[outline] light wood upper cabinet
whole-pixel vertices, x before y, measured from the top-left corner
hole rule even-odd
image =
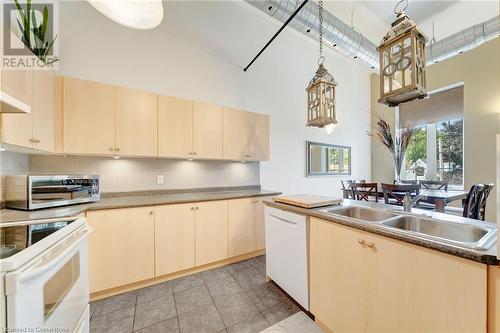
[[[1,137],[1,142],[26,147],[32,147],[33,130],[32,123],[32,113],[26,114],[9,114],[5,113],[0,115],[2,128]],[[6,70],[1,72],[1,91],[30,106],[32,105],[32,86],[33,84],[32,71],[26,71]]]
[[[56,101],[58,94],[55,88],[61,88],[56,83],[56,75],[50,71],[33,71],[33,87],[32,108],[33,136],[34,140],[33,147],[34,148],[50,152],[55,152],[55,123]]]
[[[2,114],[2,142],[29,148],[33,148],[49,152],[55,152],[55,105],[57,92],[56,77],[52,71],[5,71],[2,75],[2,84],[2,90],[6,84],[5,91],[31,106],[31,113],[27,114]]]
[[[154,209],[150,207],[133,208],[95,211],[88,211],[87,216],[87,221],[93,230],[89,240],[89,274],[90,292],[96,292],[136,282],[154,277]]]
[[[64,153],[85,154],[113,155],[115,147],[115,86],[88,81],[65,77],[63,84],[64,139]],[[130,136],[135,137],[135,133],[129,133]]]
[[[195,208],[195,232],[196,254],[196,264],[197,266],[213,262],[224,259],[228,257],[228,231],[227,208],[227,201],[213,201],[211,202],[196,203]]]
[[[116,154],[126,156],[155,156],[157,153],[157,140],[158,112],[157,95],[150,93],[125,88],[117,87],[116,90]]]
[[[168,205],[155,207],[155,275],[159,276],[190,268],[195,266],[195,219],[194,208],[195,204],[181,204],[177,205]]]
[[[269,160],[269,148],[270,150],[269,133],[270,130],[269,125],[269,117],[270,116],[256,113],[247,113],[248,121],[247,135],[248,145],[248,151],[249,159],[254,160]]]
[[[206,103],[194,101],[193,106],[194,148],[195,158],[206,159],[222,159],[222,147],[223,143],[222,136],[222,107]]]
[[[310,229],[310,261],[311,311],[319,320],[334,332],[389,332],[402,331],[425,332],[486,332],[486,290],[487,266],[479,263],[346,227],[311,217]]]
[[[247,147],[247,111],[224,107],[223,110],[223,158],[229,160],[245,160],[248,158]]]
[[[162,157],[185,158],[191,158],[194,151],[193,140],[193,101],[172,97],[160,95],[158,99],[158,155]]]
[[[255,213],[254,210],[255,206],[253,198],[245,198],[241,199],[228,200],[228,229],[229,251],[229,256],[231,257],[255,251],[255,221],[254,217]]]
[[[32,88],[33,90],[32,82],[33,78],[32,77],[34,71],[28,70],[1,70],[1,91],[5,93],[29,106],[33,105],[32,104]]]

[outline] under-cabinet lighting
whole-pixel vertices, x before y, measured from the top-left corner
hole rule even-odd
[[[112,20],[120,24],[133,29],[146,30],[155,28],[162,22],[164,15],[162,0],[87,0],[90,4],[102,14]]]
[[[113,156],[113,160],[114,158],[116,160],[122,158],[119,156]]]
[[[193,158],[188,158],[187,161],[193,161]]]
[[[247,161],[243,160],[239,162],[244,163]]]

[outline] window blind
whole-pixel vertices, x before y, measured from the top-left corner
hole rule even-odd
[[[416,100],[399,105],[399,111],[400,127],[414,126],[455,119],[463,118],[463,86],[459,86],[432,94],[427,98],[420,100]]]

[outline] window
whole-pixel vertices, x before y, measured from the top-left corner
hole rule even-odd
[[[463,118],[416,126],[416,130],[414,135],[408,148],[403,167],[402,179],[431,180],[446,180],[451,188],[463,188],[464,181],[463,176]]]
[[[464,182],[464,170],[463,99],[464,87],[461,83],[453,87],[442,89],[429,94],[429,98],[401,104],[399,108],[399,127],[413,126],[416,131],[408,147],[402,170],[401,178],[409,180],[447,180],[450,188],[462,189]]]
[[[437,124],[436,156],[437,162],[437,171],[438,179],[448,181],[449,185],[463,187],[463,119],[456,119]]]

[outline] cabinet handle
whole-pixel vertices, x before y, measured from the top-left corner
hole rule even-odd
[[[36,143],[40,143],[40,140],[35,138],[34,141]]]
[[[195,210],[199,210],[199,207],[197,206],[196,205]]]
[[[374,248],[375,246],[376,245],[372,242],[369,242],[365,245],[369,248]]]
[[[364,245],[365,243],[366,242],[362,239],[359,239],[358,242],[360,245]]]
[[[190,209],[192,212],[195,208],[196,207],[190,207]]]
[[[118,148],[116,148],[115,151],[118,152],[121,150]]]
[[[193,152],[193,155],[197,155],[197,153],[195,152]]]
[[[34,143],[34,138],[30,138],[29,141],[30,143]]]
[[[151,211],[150,210],[149,215],[153,215],[154,213],[155,212]]]
[[[111,148],[110,146],[109,151],[114,151],[115,150],[112,146]]]

